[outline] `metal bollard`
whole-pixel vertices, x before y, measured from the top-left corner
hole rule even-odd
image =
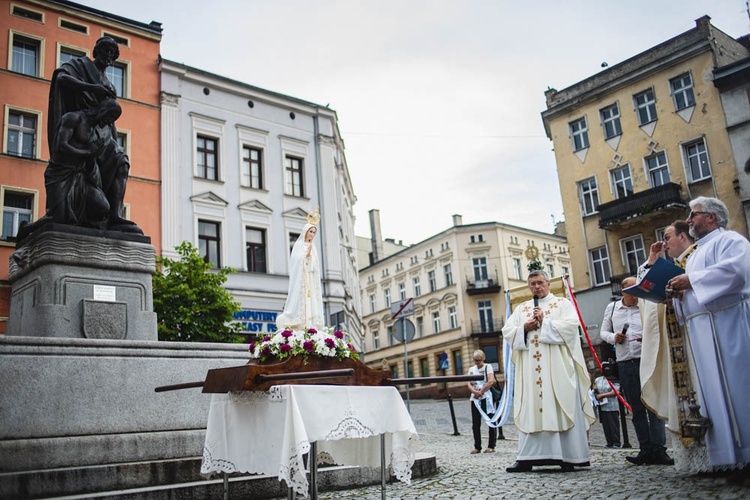
[[[453,404],[453,400],[452,396],[448,393],[447,398],[449,405],[451,416],[452,423],[453,425],[454,431],[453,436],[457,436],[461,434],[458,432],[456,420]]]
[[[628,435],[627,422],[625,414],[626,410],[622,402],[619,400],[620,415],[621,425],[622,439],[623,437],[622,444],[622,448],[632,448],[631,444],[630,444]]]

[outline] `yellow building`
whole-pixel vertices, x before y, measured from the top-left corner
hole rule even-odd
[[[546,93],[547,109],[541,114],[547,135],[553,141],[571,257],[572,270],[584,319],[597,339],[604,308],[618,288],[621,278],[634,273],[647,256],[650,245],[662,236],[664,227],[677,219],[686,219],[689,200],[699,196],[719,197],[730,209],[730,227],[746,235],[748,231],[741,202],[736,191],[737,173],[719,92],[713,82],[715,69],[749,56],[747,36],[737,41],[711,25],[709,16],[697,20],[694,28],[563,90],[549,89]]]
[[[570,258],[565,237],[495,222],[463,225],[461,216],[455,214],[452,227],[416,244],[389,255],[360,270],[362,318],[365,334],[364,362],[370,367],[379,368],[385,363],[396,377],[418,377],[466,374],[472,365],[472,352],[477,349],[484,350],[487,360],[497,372],[502,362],[502,328],[506,314],[505,290],[525,285],[529,260],[537,257],[554,278],[570,272]],[[405,347],[393,336],[392,305],[413,298],[415,313],[407,318],[414,326],[415,337],[406,346],[409,367],[405,369]],[[466,383],[432,384],[411,387],[410,394],[416,397],[440,397],[449,392],[454,396],[468,395]],[[383,240],[379,234],[374,234],[374,240]]]

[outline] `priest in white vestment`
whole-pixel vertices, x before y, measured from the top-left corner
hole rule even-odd
[[[712,424],[706,435],[709,463],[715,467],[731,469],[744,468],[744,476],[750,476],[750,405],[748,394],[750,375],[747,365],[750,359],[750,242],[740,234],[726,230],[729,213],[724,203],[715,198],[699,197],[690,202],[691,211],[687,220],[692,235],[697,238],[697,248],[687,261],[686,273],[670,280],[667,290],[682,298],[677,305],[677,313],[686,324],[699,380],[701,413],[709,418]]]
[[[538,298],[518,305],[503,329],[503,336],[512,349],[512,360],[515,364],[514,407],[514,422],[519,431],[519,449],[516,463],[505,470],[509,472],[528,472],[533,466],[558,465],[565,471],[572,471],[574,466],[589,466],[587,431],[595,419],[588,391],[590,380],[583,356],[579,334],[579,321],[573,305],[568,299],[556,297],[549,292],[550,285],[549,278],[544,271],[532,271],[528,279],[529,289]],[[538,299],[538,307],[533,303]]]

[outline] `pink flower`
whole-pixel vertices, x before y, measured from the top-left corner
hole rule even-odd
[[[254,341],[249,344],[249,351],[254,351],[255,347],[255,343]]]
[[[271,339],[271,337],[269,336],[265,336],[263,340],[263,342],[269,342]]]
[[[314,345],[313,341],[309,340],[305,340],[307,341],[303,342],[303,349],[308,352],[311,353],[314,351]]]
[[[265,345],[261,351],[261,355],[265,357],[270,355],[270,347]]]
[[[280,345],[280,351],[283,353],[289,352],[292,348],[291,347],[288,343],[284,343]]]
[[[335,346],[335,342],[334,340],[330,338],[326,338],[325,341],[326,346],[331,349],[333,349]]]
[[[347,343],[347,347],[351,350],[349,351],[355,352],[355,348],[354,347],[351,343]]]
[[[287,338],[291,337],[294,334],[289,330],[284,330],[281,334],[282,337]]]
[[[334,336],[339,339],[343,339],[344,338],[344,334],[339,330],[335,330],[337,331],[334,331]]]
[[[317,333],[317,330],[313,328],[309,328],[311,329],[308,329],[307,333],[312,334],[313,334]]]

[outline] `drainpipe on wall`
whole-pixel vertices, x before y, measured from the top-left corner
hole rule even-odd
[[[325,215],[324,199],[322,195],[322,169],[320,163],[320,150],[319,127],[318,116],[317,111],[313,118],[315,145],[315,156],[316,174],[317,182],[316,182],[318,202],[320,207],[320,213]],[[326,239],[321,234],[320,241],[322,258],[320,262],[323,290],[322,289],[323,297],[328,297],[328,293],[327,264]],[[328,299],[323,302],[324,307],[325,323],[328,323],[330,316],[330,305]]]

